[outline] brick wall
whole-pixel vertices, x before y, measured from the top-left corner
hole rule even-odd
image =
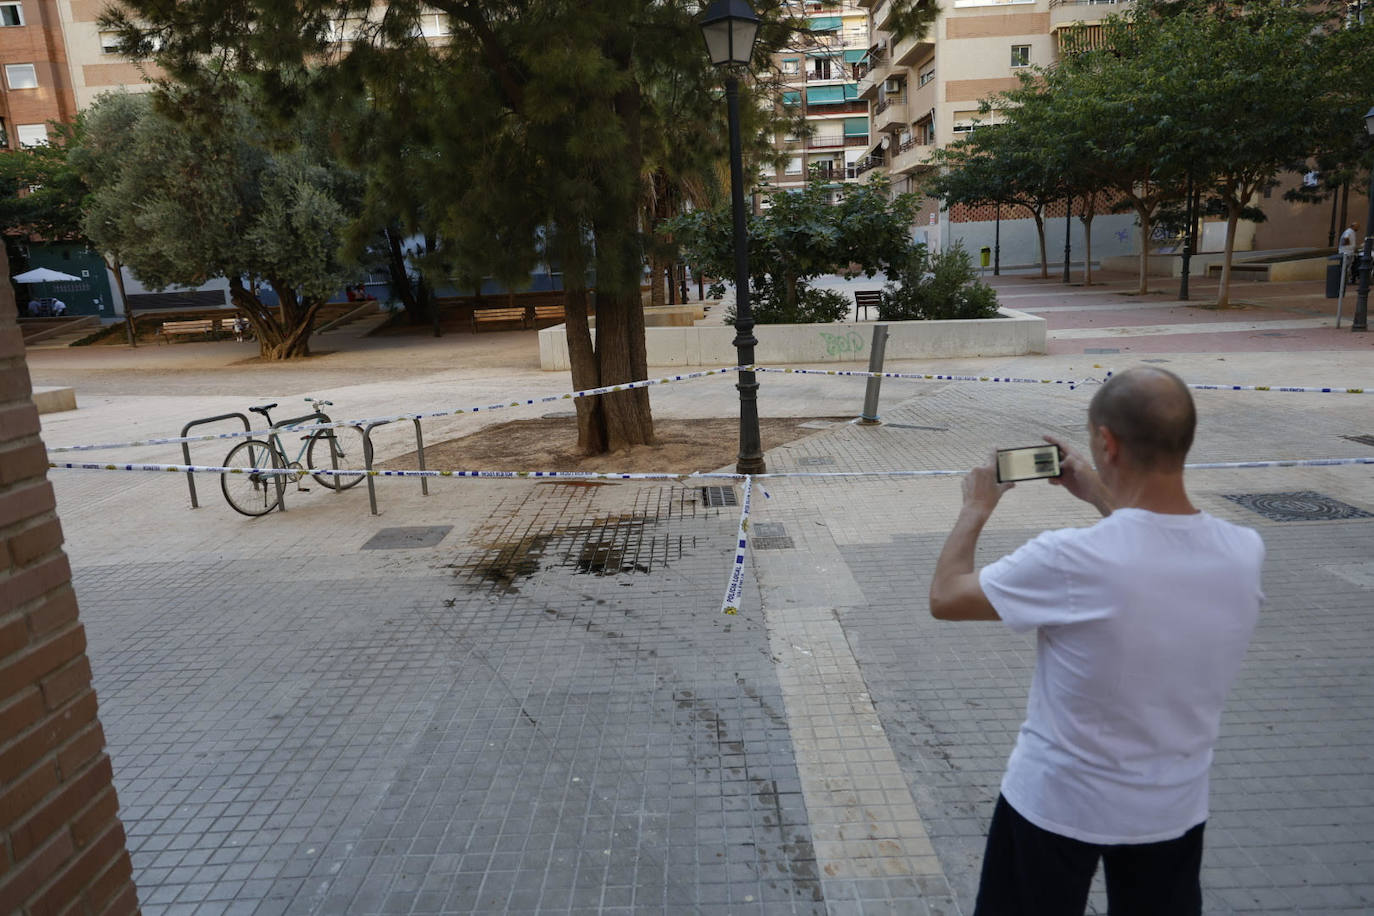
[[[85,641],[50,483],[46,480],[47,458],[34,405],[4,250],[0,246],[0,913],[36,916],[43,914],[135,914],[138,908],[110,764],[97,711]]]

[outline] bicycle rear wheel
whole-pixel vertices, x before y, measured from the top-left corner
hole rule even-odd
[[[226,500],[233,509],[248,516],[262,516],[276,508],[281,502],[286,479],[279,475],[260,473],[264,470],[281,469],[287,465],[285,459],[273,445],[267,442],[249,439],[235,446],[226,456],[224,466],[234,470],[221,473],[221,487]]]
[[[360,475],[341,476],[331,472],[336,467],[340,469],[357,470],[366,468],[372,457],[372,450],[360,427],[345,426],[336,428],[319,430],[311,436],[306,455],[306,464],[314,478],[323,485],[332,489],[345,490],[357,485],[364,478]],[[331,457],[331,439],[336,455]]]

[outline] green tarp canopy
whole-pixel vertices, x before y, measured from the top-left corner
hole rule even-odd
[[[865,58],[868,52],[865,50],[848,50],[843,53],[844,60],[849,63],[856,63]]]
[[[843,87],[843,98],[846,100],[853,100],[858,98],[858,89],[857,82],[853,84],[845,84]]]
[[[839,30],[842,26],[842,21],[841,17],[818,17],[810,20],[809,27],[812,32],[826,31],[834,31]]]
[[[785,106],[792,106],[800,103],[800,91],[787,91],[783,93],[782,101]]]
[[[869,133],[867,117],[857,117],[855,118],[846,118],[844,122],[844,135],[847,137],[860,136],[865,136]]]

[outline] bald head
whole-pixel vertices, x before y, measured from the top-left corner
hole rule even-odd
[[[1190,392],[1180,378],[1169,371],[1152,367],[1138,367],[1111,377],[1096,393],[1089,406],[1089,422],[1095,427],[1106,427],[1120,441],[1126,460],[1141,470],[1164,471],[1180,469],[1192,444],[1196,422],[1196,412]]]

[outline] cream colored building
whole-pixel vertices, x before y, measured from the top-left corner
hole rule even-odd
[[[149,62],[133,61],[119,54],[116,49],[118,37],[112,32],[101,31],[98,21],[109,0],[57,0],[72,85],[78,110],[86,109],[101,93],[117,90],[142,91],[152,88],[148,77],[157,75],[157,69]]]

